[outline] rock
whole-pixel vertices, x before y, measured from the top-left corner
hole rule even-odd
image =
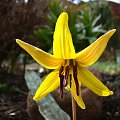
[[[100,119],[102,110],[102,98],[98,96],[91,91],[87,88],[82,88],[82,97],[86,106],[86,109],[85,110],[81,109],[78,105],[77,110],[77,119],[80,120],[78,119],[83,120],[96,120]],[[68,113],[71,117],[72,119],[72,112],[71,103],[72,105],[71,101],[71,97],[70,92],[66,91],[64,91],[65,95],[64,93],[64,98],[62,99],[60,99],[59,95],[59,91],[58,89],[53,92],[52,93],[52,94],[56,101],[64,111]]]
[[[103,107],[102,102],[102,97],[99,96],[95,94],[87,88],[84,88],[82,91],[82,95],[84,102],[86,106],[86,109],[84,110],[78,108],[77,112],[78,116],[78,119],[85,120],[99,120],[101,116],[102,110],[102,105]]]
[[[27,99],[27,110],[29,117],[30,115],[31,120],[45,120],[41,114],[39,113],[37,104],[34,100],[33,102],[33,97],[29,91]]]

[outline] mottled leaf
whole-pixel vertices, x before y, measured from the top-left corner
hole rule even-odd
[[[39,110],[39,111],[45,119],[46,120],[70,120],[70,119],[69,115],[62,110],[51,95],[49,93],[49,95],[42,100],[41,100],[37,102]],[[34,96],[35,93],[37,89],[41,83],[42,81],[38,74],[36,72],[32,71],[26,71],[25,74],[25,79],[28,87],[32,95]]]

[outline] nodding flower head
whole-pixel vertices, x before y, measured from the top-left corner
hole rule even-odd
[[[60,91],[60,97],[63,98],[64,96],[64,88],[70,91],[73,97],[76,101],[79,106],[83,109],[85,109],[85,105],[82,99],[81,94],[81,84],[82,84],[98,95],[101,96],[108,96],[113,94],[113,92],[108,89],[105,85],[88,70],[87,71],[86,66],[89,66],[96,62],[103,52],[110,38],[114,33],[117,30],[113,29],[111,30],[105,34],[100,37],[94,42],[86,48],[81,51],[77,53],[75,53],[75,49],[74,48],[70,31],[68,25],[68,14],[64,12],[62,13],[61,13],[56,23],[54,35],[53,46],[53,55],[49,54],[38,48],[22,41],[16,38],[16,42],[25,50],[41,65],[46,68],[50,69],[54,69],[44,80],[36,92],[36,93],[33,99],[37,101],[37,100],[41,100],[43,98],[51,92],[59,87]]]

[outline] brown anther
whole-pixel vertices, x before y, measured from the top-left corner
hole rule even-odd
[[[77,65],[74,65],[73,68],[73,75],[76,87],[76,92],[79,97],[79,85],[77,75]]]

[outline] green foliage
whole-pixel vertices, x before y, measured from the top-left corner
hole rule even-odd
[[[35,35],[38,40],[40,43],[40,48],[46,51],[49,51],[52,47],[53,35],[56,22],[58,17],[62,11],[62,8],[64,8],[64,5],[62,3],[61,4],[59,0],[53,0],[55,1],[51,1],[49,5],[49,13],[47,17],[48,25],[45,25],[41,27],[36,31],[35,30]]]
[[[93,13],[92,15],[92,11],[88,6],[88,9],[84,9],[83,7],[80,7],[79,10],[75,10],[71,8],[63,3],[62,3],[58,0],[53,0],[55,1],[51,1],[49,7],[50,11],[47,18],[48,22],[48,25],[45,25],[41,27],[35,32],[35,36],[36,36],[40,43],[40,48],[46,51],[49,51],[52,47],[53,36],[55,25],[56,22],[58,17],[62,11],[67,11],[67,12],[69,16],[69,26],[72,36],[73,41],[76,51],[79,51],[83,49],[89,45],[95,40],[97,39],[97,38],[100,34],[105,32],[105,30],[103,30],[102,25],[97,23],[101,16],[99,15],[96,17]]]
[[[52,37],[53,34],[53,30],[49,28],[51,27],[46,26],[43,27],[38,29],[35,33],[36,38],[37,38],[40,43],[40,48],[46,51],[50,50],[50,49],[52,45],[52,41],[53,35]]]
[[[81,15],[79,16],[81,24],[83,24],[85,31],[85,35],[86,33],[85,39],[89,40],[91,42],[92,42],[96,39],[94,38],[97,38],[100,33],[104,33],[106,31],[102,29],[102,24],[97,25],[98,19],[99,21],[101,17],[100,13],[98,16],[94,16],[91,9],[86,9],[82,11],[81,10]],[[90,38],[94,39],[92,40],[90,40]]]
[[[114,85],[117,85],[115,86],[120,87],[120,75],[118,79],[114,81]]]
[[[120,64],[113,61],[112,62],[110,61],[105,62],[97,61],[96,63],[92,65],[92,66],[98,70],[102,73],[111,74],[111,75],[115,74],[119,74],[120,72]]]
[[[95,1],[90,0],[88,3],[89,7],[91,8],[94,15],[97,16],[100,14],[101,16],[100,20],[99,18],[99,23],[102,23],[107,31],[108,28],[109,29],[115,28],[114,27],[115,25],[113,21],[114,21],[114,20],[111,10],[110,6],[108,1],[104,0],[93,0]]]
[[[116,15],[114,9],[115,9],[118,14],[117,10],[119,9],[119,3],[118,6],[116,2],[116,6],[113,7],[117,7],[113,9],[112,4],[112,2],[110,5],[109,1],[103,0],[93,0],[95,1],[90,0],[90,2],[88,2],[88,6],[92,9],[93,14],[96,16],[100,14],[101,16],[101,17],[98,21],[98,23],[101,23],[104,27],[104,29],[109,30],[115,28],[117,31],[116,32],[112,38],[112,39],[109,43],[108,50],[109,48],[109,51],[114,53],[114,60],[118,59],[117,58],[116,53],[116,51],[118,51],[120,47],[120,33],[119,35],[120,31],[120,24],[118,24],[116,17],[118,17],[117,13]]]
[[[99,24],[97,23],[98,21],[101,17],[101,15],[96,16],[93,14],[91,9],[90,8],[84,9],[80,11],[78,17],[76,25],[77,26],[76,30],[77,28],[77,34],[76,32],[77,38],[75,45],[78,52],[79,49],[77,48],[82,48],[79,50],[83,49],[89,45],[94,41],[96,40],[98,36],[100,36],[101,33],[105,33],[105,29],[104,31],[102,24]],[[78,45],[80,46],[77,46]]]
[[[48,17],[49,23],[52,29],[54,29],[56,21],[60,14],[64,9],[64,7],[65,7],[63,3],[62,3],[58,0],[52,0],[54,1],[50,2],[49,7],[49,12],[50,10]]]
[[[17,87],[12,87],[11,91],[18,93],[18,94],[22,94],[27,95],[28,93],[22,90]]]
[[[0,92],[3,92],[7,90],[7,87],[5,83],[0,83]]]

